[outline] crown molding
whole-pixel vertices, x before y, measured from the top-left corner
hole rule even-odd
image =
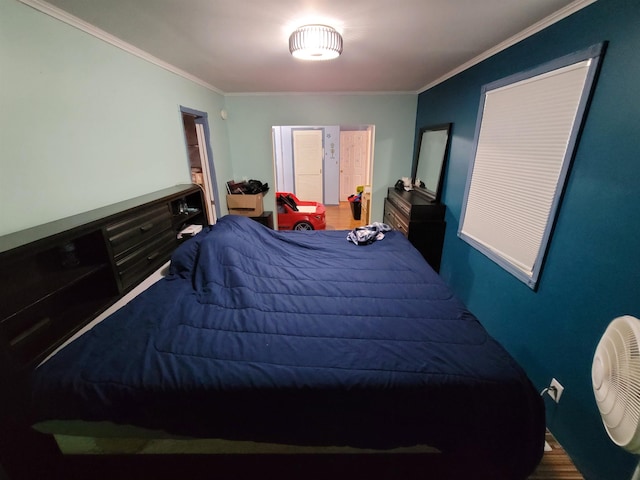
[[[18,0],[22,3],[32,8],[65,23],[99,39],[146,61],[221,95],[225,95],[221,90],[197,77],[142,50],[104,31],[89,23],[42,0]]]
[[[23,4],[65,23],[116,47],[155,65],[223,96],[235,96],[294,95],[360,95],[419,94],[443,82],[548,27],[597,1],[598,0],[577,0],[535,24],[459,66],[432,82],[415,91],[409,92],[283,92],[226,93],[201,79],[130,44],[104,31],[89,23],[42,0],[18,0]]]
[[[273,97],[278,96],[370,96],[413,95],[413,96],[417,95],[417,91],[334,91],[311,91],[307,92],[287,91],[283,91],[281,92],[234,92],[224,93],[225,97],[243,97],[254,96],[258,97],[271,96]]]
[[[416,92],[419,94],[443,82],[500,52],[533,35],[558,22],[578,11],[596,2],[598,0],[577,0],[510,38],[486,51],[447,73],[436,80],[426,85]]]

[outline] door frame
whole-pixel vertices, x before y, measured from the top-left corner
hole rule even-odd
[[[212,189],[214,208],[216,221],[220,216],[220,200],[214,164],[214,159],[210,139],[211,138],[207,112],[201,111],[180,105],[180,125],[182,125],[182,115],[185,114],[193,116],[196,124],[202,125],[204,133],[204,138],[206,157],[209,174],[209,178]],[[185,137],[185,150],[187,162],[187,167],[189,170],[189,177],[191,177],[191,172],[190,168],[188,146]]]

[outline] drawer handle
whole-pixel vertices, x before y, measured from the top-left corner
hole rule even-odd
[[[140,227],[140,231],[143,233],[150,231],[153,227],[155,225],[151,222],[145,224]]]
[[[159,252],[157,251],[147,256],[147,261],[151,262],[159,256]]]

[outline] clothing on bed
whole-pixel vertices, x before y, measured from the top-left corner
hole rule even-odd
[[[357,245],[368,245],[376,241],[381,240],[385,237],[385,232],[391,231],[391,227],[386,224],[378,222],[373,223],[362,227],[357,227],[347,234],[347,240]]]
[[[228,216],[179,247],[173,255],[170,274],[39,367],[33,377],[33,401],[36,420],[61,419],[106,420],[190,436],[312,445],[347,445],[366,448],[387,448],[425,444],[447,451],[473,450],[507,463],[512,472],[530,473],[542,454],[545,427],[542,401],[522,369],[490,335],[399,232],[387,232],[385,239],[363,248],[346,241],[343,231],[276,232],[244,217]]]

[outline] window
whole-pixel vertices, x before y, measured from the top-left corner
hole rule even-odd
[[[589,101],[605,44],[603,43],[543,65],[532,71],[514,75],[483,87],[475,138],[475,157],[470,167],[458,235],[529,286],[535,289],[573,154]]]

